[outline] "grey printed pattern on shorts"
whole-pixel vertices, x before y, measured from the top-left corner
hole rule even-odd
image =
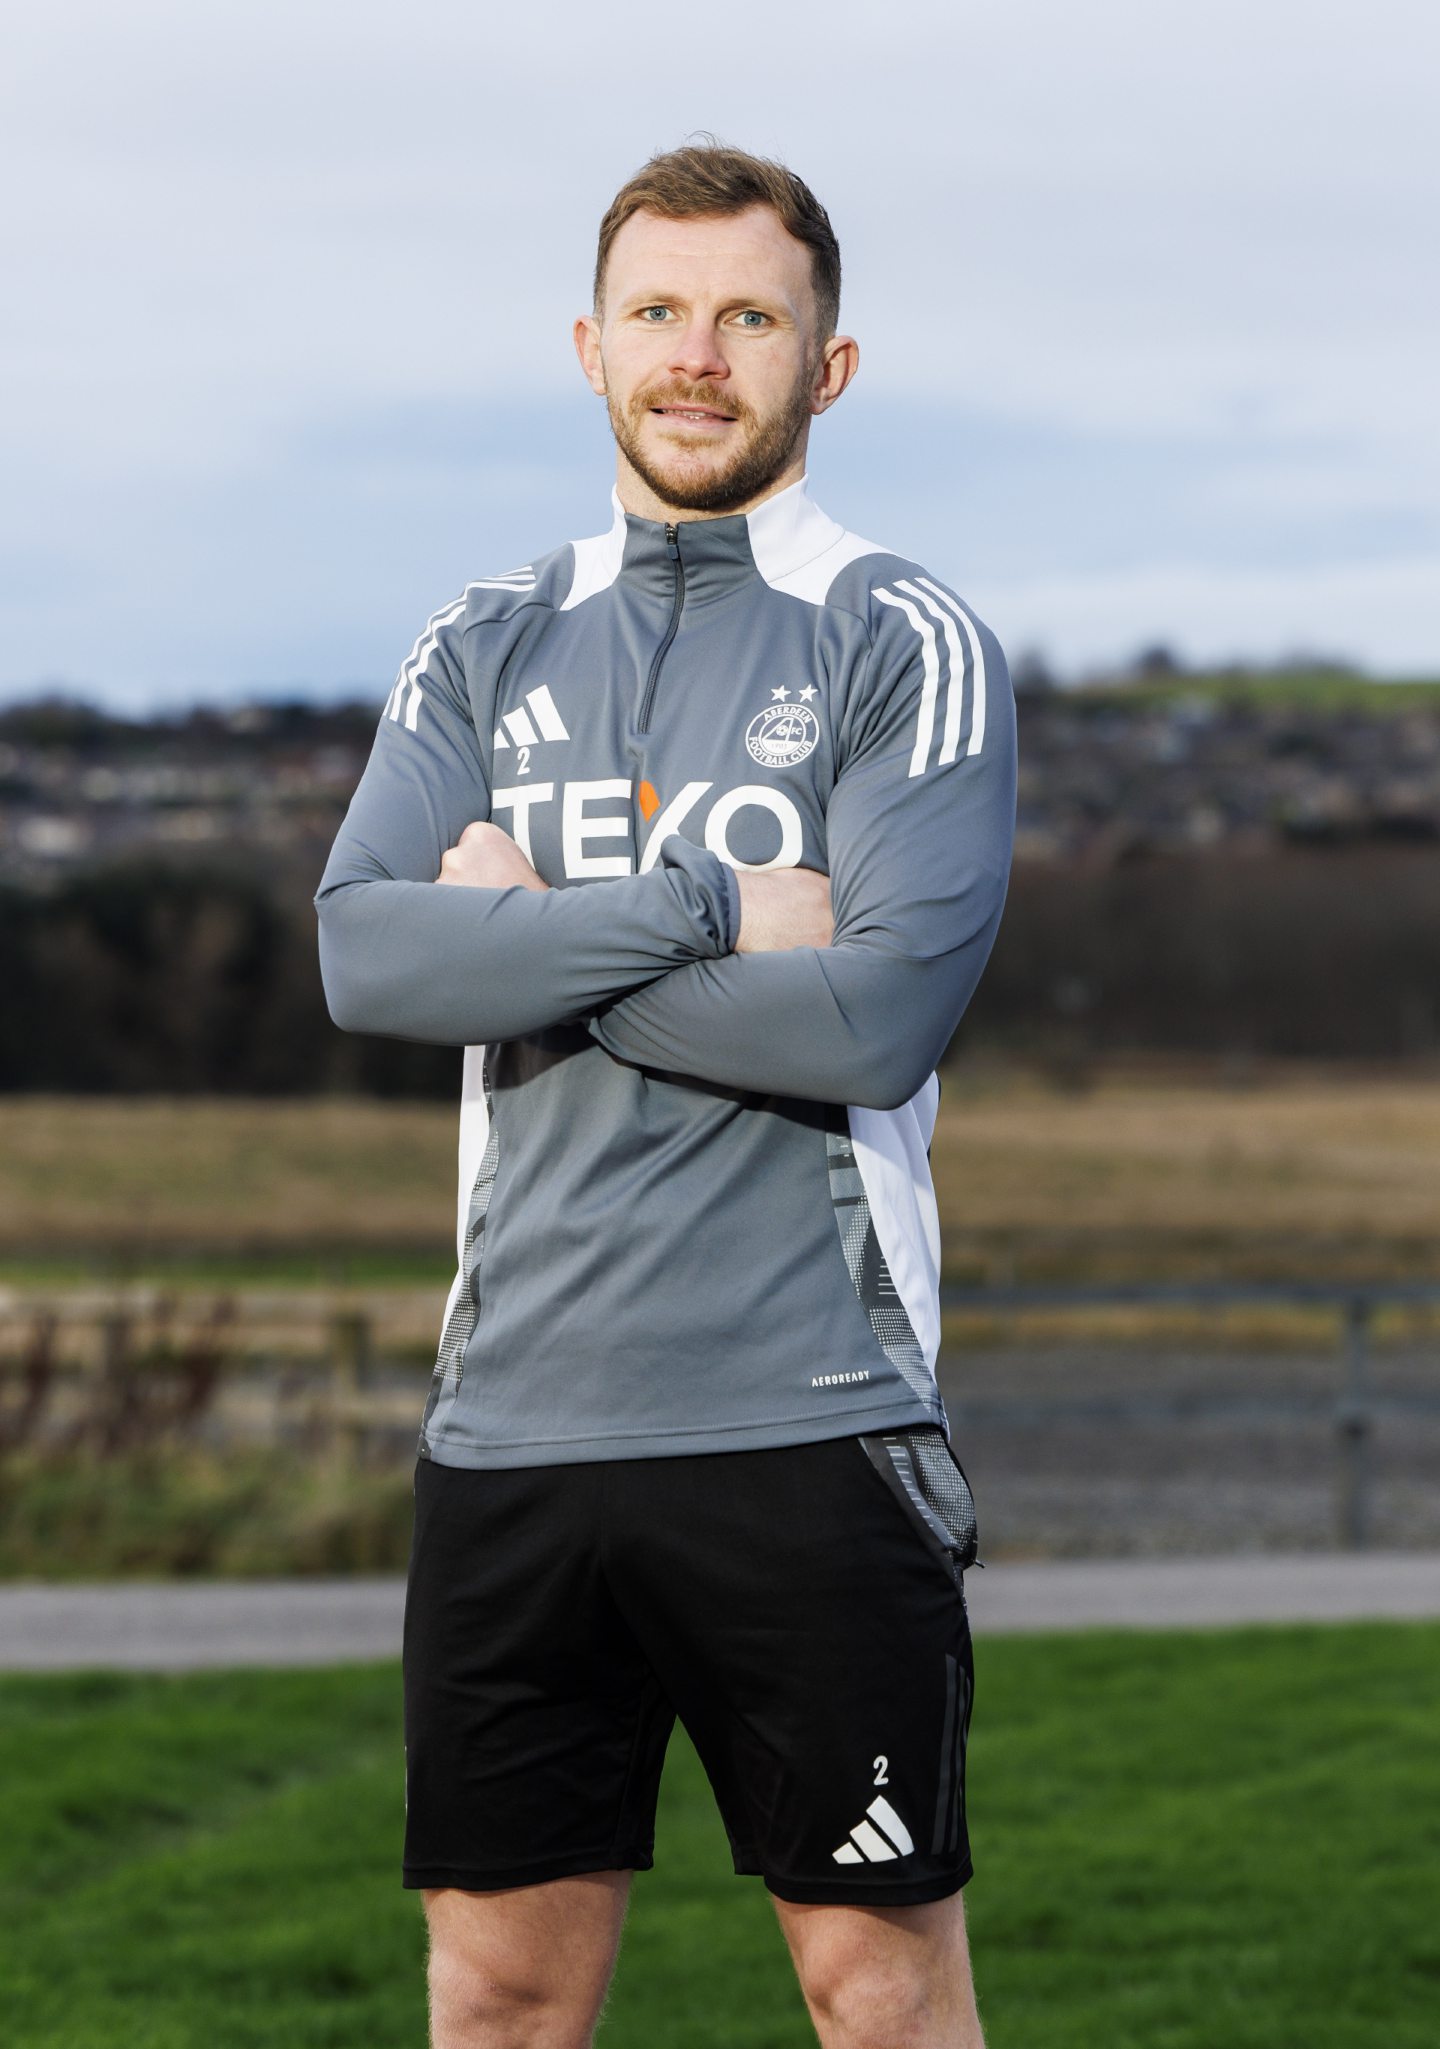
[[[940,1426],[926,1425],[861,1437],[860,1442],[880,1474],[947,1553],[957,1574],[975,1564],[978,1548],[978,1527],[973,1494]]]

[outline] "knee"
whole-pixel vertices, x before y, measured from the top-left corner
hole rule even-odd
[[[602,1873],[491,1893],[454,1888],[426,1889],[424,1896],[429,1938],[429,1980],[432,2049],[589,2049],[617,1948],[626,1894],[624,1874]]]
[[[826,2049],[927,2049],[938,2040],[939,2014],[928,1975],[898,1960],[833,1963],[806,1974],[802,1985]]]
[[[591,2016],[559,1993],[553,1983],[512,1968],[497,1967],[466,1953],[461,1946],[432,1941],[428,1974],[432,2049],[587,2049],[592,2039]]]

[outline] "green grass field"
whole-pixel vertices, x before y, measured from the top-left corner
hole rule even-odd
[[[971,1765],[972,1832],[978,1873],[966,1895],[990,2049],[1433,2049],[1440,2028],[1440,1626],[1362,1625],[1182,1635],[1100,1635],[981,1643]],[[19,2049],[396,2049],[425,2043],[420,1904],[397,1884],[402,1805],[398,1672],[387,1665],[308,1673],[10,1678],[0,1683],[0,1917],[5,2040]],[[812,2040],[762,1887],[730,1877],[722,1834],[693,1754],[677,1740],[665,1780],[656,1872],[639,1880],[602,2042],[615,2049],[799,2049]]]
[[[1179,702],[1206,701],[1263,712],[1284,709],[1310,714],[1354,714],[1364,717],[1424,714],[1440,707],[1440,682],[1433,678],[1375,679],[1345,669],[1297,666],[1264,670],[1235,669],[1161,677],[1128,678],[1120,682],[1083,685],[1065,695],[1082,708],[1095,704],[1134,709],[1164,708]]]

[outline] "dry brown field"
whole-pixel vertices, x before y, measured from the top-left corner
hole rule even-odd
[[[1440,1277],[1440,1076],[1390,1077],[1301,1068],[1235,1086],[1203,1078],[1118,1070],[1075,1088],[1032,1074],[959,1066],[947,1069],[933,1156],[949,1274],[957,1280],[1249,1277]],[[319,1244],[445,1266],[453,1234],[456,1119],[451,1106],[352,1099],[292,1100],[13,1097],[0,1104],[0,1255],[9,1263],[121,1252],[140,1262],[209,1247],[276,1261]]]
[[[159,1279],[151,1309],[129,1311],[142,1338],[155,1321],[156,1344],[234,1296],[245,1313],[225,1338],[229,1368],[213,1411],[234,1439],[222,1456],[201,1448],[171,1507],[134,1526],[144,1489],[116,1467],[110,1549],[96,1543],[94,1473],[76,1491],[62,1469],[37,1463],[37,1507],[0,1518],[0,1571],[168,1570],[171,1553],[214,1570],[346,1569],[401,1563],[408,1495],[393,1491],[377,1524],[373,1470],[319,1459],[340,1495],[315,1499],[295,1482],[311,1403],[363,1389],[389,1435],[370,1450],[408,1459],[453,1260],[454,1107],[356,1100],[0,1099],[0,1310],[13,1309],[0,1360],[30,1343],[38,1304],[68,1317],[61,1348],[71,1378],[103,1367],[104,1327],[79,1329],[89,1281]],[[1236,1079],[1135,1065],[1068,1081],[974,1062],[947,1068],[933,1154],[950,1282],[995,1282],[1440,1280],[1440,1075],[1281,1068]],[[982,1491],[990,1556],[1328,1544],[1338,1524],[1334,1402],[1346,1383],[1343,1328],[1334,1304],[1010,1307],[975,1300],[948,1316],[940,1379]],[[1375,1541],[1434,1544],[1435,1422],[1397,1407],[1373,1439]],[[1375,1319],[1371,1367],[1377,1396],[1434,1395],[1440,1308],[1390,1308]],[[289,1464],[276,1465],[278,1496],[300,1519],[257,1509],[247,1465],[230,1485],[237,1443],[263,1466],[278,1417]],[[1183,1419],[1051,1416],[1056,1402],[1164,1398]],[[1202,1406],[1217,1397],[1295,1399],[1296,1413],[1220,1418]],[[375,1349],[364,1376],[334,1334],[363,1312]],[[75,1510],[74,1536],[59,1536],[51,1484]],[[256,1551],[253,1531],[271,1521],[274,1544]],[[175,1326],[158,1321],[166,1303],[180,1305]],[[1005,1420],[1016,1401],[1036,1413]]]
[[[993,1086],[968,1086],[963,1070],[947,1077],[932,1156],[949,1271],[981,1278],[1128,1278],[1165,1272],[1174,1277],[1440,1278],[1440,1077],[1390,1077],[1299,1067],[1239,1085],[1115,1072],[1078,1090],[1012,1074]]]

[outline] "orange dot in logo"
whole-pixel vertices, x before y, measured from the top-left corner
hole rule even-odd
[[[647,780],[643,780],[639,786],[638,802],[644,818],[648,822],[660,807],[660,799],[652,784]]]

